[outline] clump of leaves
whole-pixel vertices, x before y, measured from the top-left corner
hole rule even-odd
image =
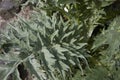
[[[111,59],[112,59],[114,55],[115,58],[115,55],[119,54],[120,48],[119,49],[120,45],[119,42],[120,38],[120,36],[119,38],[120,32],[119,33],[120,26],[119,21],[120,17],[118,17],[114,19],[111,23],[108,29],[107,30],[103,30],[101,34],[98,36],[97,36],[93,45],[93,49],[96,50],[99,48],[100,50],[100,47],[104,45],[108,45],[108,46],[105,50],[101,50],[105,48],[104,47],[99,51],[102,53],[106,53],[102,55],[106,55]],[[104,52],[101,52],[102,51]]]
[[[99,70],[98,68],[101,68],[101,72],[103,69],[104,73],[108,74],[104,77],[101,78],[105,78],[102,80],[119,80],[120,78],[119,74],[120,74],[119,72],[120,68],[120,45],[119,43],[120,39],[119,34],[120,36],[119,28],[120,30],[120,22],[119,24],[120,17],[118,17],[114,19],[109,26],[107,30],[103,30],[102,33],[95,38],[95,41],[92,48],[94,53],[93,56],[94,54],[99,55],[96,59],[98,62],[96,65],[97,65],[97,68],[94,68],[92,76],[93,74],[97,74]],[[99,76],[97,76],[94,78],[99,80]],[[99,73],[98,75],[100,75]]]
[[[119,76],[120,72],[120,45],[119,43],[120,39],[119,34],[120,36],[120,30],[119,32],[120,26],[120,22],[119,24],[120,17],[116,17],[113,21],[111,21],[107,30],[103,30],[101,34],[97,35],[97,37],[95,37],[93,44],[93,46],[91,50],[91,55],[92,57],[87,61],[91,61],[92,58],[92,62],[90,62],[90,64],[91,70],[85,70],[85,75],[83,76],[81,76],[79,71],[77,71],[77,72],[73,78],[73,80],[80,80],[78,79],[85,80],[89,80],[87,79],[92,80],[119,80],[120,78],[120,74]]]
[[[26,21],[26,20],[20,18],[20,20],[13,24],[11,24],[8,33],[7,32],[5,36],[7,40],[6,44],[7,43],[10,43],[14,45],[10,47],[12,48],[10,49],[15,48],[16,50],[16,46],[19,50],[19,54],[13,54],[13,55],[17,55],[16,59],[11,65],[13,69],[8,75],[11,73],[13,73],[17,68],[18,64],[23,63],[30,70],[31,74],[33,74],[40,80],[44,78],[42,71],[40,75],[40,70],[38,71],[36,66],[39,65],[38,69],[39,68],[44,71],[44,75],[45,73],[48,77],[46,78],[48,78],[56,80],[59,78],[56,76],[60,75],[63,79],[66,79],[66,74],[72,75],[71,74],[71,67],[76,65],[80,68],[82,75],[83,73],[83,71],[80,60],[78,59],[82,59],[84,63],[88,66],[87,60],[86,59],[84,55],[85,55],[86,51],[84,47],[86,46],[86,43],[82,42],[81,41],[83,36],[80,36],[81,30],[82,25],[80,25],[76,22],[72,20],[70,21],[64,21],[62,17],[60,15],[58,18],[57,13],[52,16],[51,18],[47,16],[45,12],[43,10],[41,13],[37,12],[36,11],[34,16],[30,21]],[[10,56],[15,51],[12,51],[10,50],[11,51],[8,52]],[[33,61],[34,58],[37,64],[38,62],[38,65],[31,61]],[[3,80],[6,79],[5,77],[1,76]],[[0,68],[4,71],[3,67]],[[9,61],[10,63],[12,62],[10,61]]]
[[[113,1],[105,1],[104,5],[104,1],[82,0],[81,1],[77,0],[66,0],[65,3],[61,0],[32,0],[25,3],[27,4],[30,2],[33,4],[36,4],[37,7],[32,16],[29,21],[22,18],[19,18],[19,20],[15,22],[10,24],[8,27],[8,32],[5,33],[2,37],[0,45],[1,47],[0,53],[2,53],[0,56],[0,70],[1,68],[0,73],[5,72],[0,76],[2,80],[6,80],[9,76],[9,75],[13,74],[12,78],[15,80],[21,80],[19,72],[17,68],[21,63],[28,69],[29,69],[30,73],[34,76],[39,80],[49,79],[52,80],[58,80],[62,79],[66,80],[68,76],[69,77],[72,77],[72,70],[71,70],[73,66],[78,66],[80,69],[80,73],[84,74],[83,67],[89,67],[87,61],[85,57],[87,57],[86,53],[91,51],[86,49],[87,42],[92,35],[92,33],[94,29],[98,24],[99,20],[101,19],[104,14],[103,6],[107,6],[111,4]],[[97,66],[101,66],[100,67],[93,67],[95,68],[90,70],[92,70],[92,74],[87,72],[88,74],[83,78],[88,79],[92,76],[93,79],[99,79],[99,75],[103,73],[104,70],[107,77],[108,77],[114,74],[113,73],[117,74],[119,71],[115,72],[111,73],[109,71],[113,71],[113,66],[119,64],[119,57],[117,56],[119,52],[119,41],[115,36],[119,36],[119,29],[112,26],[118,24],[119,23],[114,21],[111,23],[111,27],[98,36],[93,45],[92,51],[93,49],[95,54],[96,53],[100,54],[100,58],[98,60]],[[111,37],[114,37],[116,39],[115,43]],[[43,8],[47,12],[39,10]],[[99,2],[99,6],[95,4]],[[103,47],[107,44],[107,48]],[[118,69],[118,67],[114,67],[114,69]],[[94,74],[99,74],[95,77]],[[106,76],[105,78],[103,77],[102,79],[106,79]],[[38,4],[35,2],[40,2]],[[81,65],[85,64],[85,66]],[[98,72],[96,71],[100,71],[100,73]],[[111,74],[107,75],[107,73]],[[67,9],[68,11],[64,10]],[[94,57],[93,55],[90,56]],[[41,4],[43,5],[37,5]],[[109,51],[110,55],[108,53]],[[7,46],[9,45],[10,47]],[[100,47],[103,46],[102,48]],[[113,61],[112,63],[110,62]]]

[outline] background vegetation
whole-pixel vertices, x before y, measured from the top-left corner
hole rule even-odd
[[[25,18],[21,16],[16,16],[19,18],[14,22],[12,22],[7,25],[5,30],[0,35],[0,79],[3,80],[119,80],[120,78],[120,41],[119,43],[120,37],[120,22],[119,24],[120,16],[119,18],[120,10],[120,0],[31,0],[27,0],[23,3],[19,3],[21,7],[19,8],[23,9],[27,6],[31,6],[32,12],[29,19],[25,19]]]

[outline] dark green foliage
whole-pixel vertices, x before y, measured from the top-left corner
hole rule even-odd
[[[15,22],[8,25],[8,31],[0,36],[0,54],[1,52],[0,59],[0,79],[5,80],[11,75],[13,76],[12,79],[17,80],[21,80],[21,73],[18,66],[23,65],[25,69],[26,69],[33,75],[38,79],[36,80],[42,80],[46,79],[51,80],[119,80],[120,78],[119,73],[120,75],[120,42],[119,44],[120,39],[119,34],[120,36],[120,22],[119,24],[120,16],[111,21],[114,17],[114,15],[112,17],[109,21],[105,21],[110,18],[106,13],[110,12],[103,9],[107,9],[107,7],[111,6],[114,1],[112,0],[80,0],[82,1],[76,0],[65,0],[67,1],[61,0],[29,0],[24,5],[30,4],[34,4],[34,10],[29,21],[21,17]],[[109,22],[106,27],[101,28],[100,32],[95,35],[93,33],[96,27],[106,24],[108,22]]]
[[[57,13],[52,16],[52,18],[48,17],[45,12],[42,12],[40,13],[37,12],[33,14],[34,18],[29,21],[26,21],[20,18],[20,21],[17,21],[16,23],[9,25],[11,26],[8,32],[9,33],[4,36],[8,36],[10,37],[6,37],[9,42],[13,44],[16,44],[20,50],[20,52],[18,55],[18,56],[20,59],[21,60],[17,62],[23,61],[27,68],[28,67],[33,75],[34,73],[38,79],[43,79],[39,76],[41,75],[37,72],[36,71],[36,67],[35,69],[33,68],[37,65],[33,65],[31,62],[34,57],[39,64],[45,71],[48,76],[50,76],[47,78],[57,79],[57,78],[55,75],[57,70],[58,75],[59,74],[65,79],[66,72],[70,72],[72,66],[76,65],[79,67],[83,75],[83,72],[81,64],[79,60],[80,57],[88,67],[88,65],[87,61],[85,57],[86,50],[84,50],[84,46],[88,45],[87,44],[83,42],[81,42],[82,38],[82,36],[78,35],[82,32],[80,32],[82,25],[78,25],[76,22],[71,20],[71,21],[64,22],[61,16],[60,15],[57,20],[57,14]],[[71,73],[70,74],[71,76]]]

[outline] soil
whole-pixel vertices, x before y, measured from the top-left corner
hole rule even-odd
[[[17,15],[22,16],[26,18],[27,20],[29,18],[31,10],[29,6],[26,6],[23,10],[21,4],[25,3],[27,0],[19,0],[22,2],[18,4],[17,3],[17,7],[15,3],[13,3],[13,0],[0,0],[0,31],[5,29],[6,24],[9,23],[9,22],[14,20],[14,22],[17,18],[18,17],[14,14],[19,14]]]

